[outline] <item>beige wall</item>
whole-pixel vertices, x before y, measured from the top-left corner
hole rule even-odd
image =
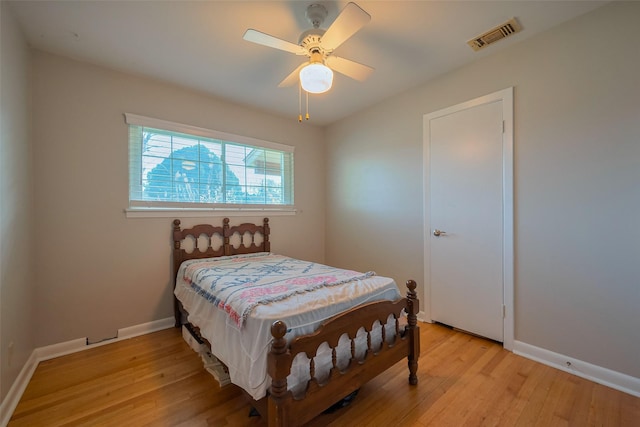
[[[363,269],[374,268],[401,281],[413,276],[423,284],[422,115],[512,86],[515,90],[515,338],[519,341],[640,378],[638,311],[640,304],[640,137],[640,56],[638,52],[640,2],[615,2],[492,56],[486,58],[370,108],[331,126],[327,131],[327,262]]]
[[[516,339],[640,378],[640,332],[637,327],[640,227],[639,154],[640,116],[640,62],[637,51],[639,3],[617,2],[499,53],[365,110],[324,130],[156,81],[125,74],[39,52],[31,54],[2,1],[2,7],[0,207],[0,358],[2,398],[33,348],[87,336],[93,340],[114,336],[118,329],[171,316],[169,219],[126,219],[122,211],[127,205],[127,129],[121,113],[129,112],[296,146],[296,215],[271,219],[273,248],[276,252],[391,276],[401,283],[411,277],[423,283],[422,198],[422,115],[511,86],[515,86]],[[8,344],[14,341],[14,356],[9,367]],[[183,221],[187,225],[212,219],[196,218]],[[27,256],[27,249],[36,249],[36,258]]]
[[[0,254],[0,401],[4,397],[34,348],[34,328],[31,321],[32,305],[34,290],[34,263],[30,251],[34,251],[33,228],[32,168],[30,130],[30,57],[28,47],[6,2],[0,2],[1,31],[0,88]]]
[[[38,239],[36,262],[38,297],[35,309],[37,347],[87,336],[92,341],[115,336],[118,329],[172,316],[172,295],[170,285],[171,218],[147,219],[126,219],[123,210],[128,204],[128,130],[122,113],[128,112],[295,146],[295,177],[296,205],[301,211],[297,216],[271,217],[272,251],[316,261],[324,261],[324,134],[322,129],[240,106],[178,87],[35,51],[33,59],[33,129],[35,160],[36,227]],[[186,225],[209,221],[220,224],[223,218],[190,218],[182,221]],[[231,218],[235,224],[261,218]]]

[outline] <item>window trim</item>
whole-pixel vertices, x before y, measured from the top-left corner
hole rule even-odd
[[[235,216],[254,216],[268,213],[273,216],[286,215],[295,215],[298,211],[294,205],[277,205],[225,204],[219,207],[174,206],[156,206],[151,202],[146,205],[142,202],[137,202],[143,205],[133,206],[129,205],[124,211],[127,218],[162,217],[175,217],[176,215],[186,217],[210,217],[223,216],[231,214]],[[234,143],[280,151],[293,154],[296,147],[245,136],[233,134],[165,120],[143,116],[131,113],[124,113],[125,123],[129,125],[148,127],[192,135],[198,137],[216,139]],[[294,188],[294,176],[292,175],[290,185]],[[127,197],[130,203],[130,188]]]
[[[126,218],[177,218],[175,217],[191,218],[225,217],[231,215],[235,217],[260,217],[266,215],[271,217],[280,216],[290,216],[297,215],[298,209],[289,205],[281,208],[179,208],[162,208],[132,207],[124,209]]]

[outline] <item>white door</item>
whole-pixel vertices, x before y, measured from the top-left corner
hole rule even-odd
[[[425,116],[425,141],[428,152],[425,176],[426,185],[425,218],[425,253],[430,257],[425,263],[429,268],[427,280],[430,286],[430,316],[432,320],[502,342],[504,341],[504,260],[505,223],[504,148],[503,130],[504,126],[503,100],[489,97],[479,102],[465,104]]]

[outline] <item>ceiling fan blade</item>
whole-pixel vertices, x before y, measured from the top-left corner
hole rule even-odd
[[[249,29],[243,34],[243,39],[247,41],[274,48],[296,54],[297,55],[306,55],[306,51],[301,46],[272,36],[253,29]]]
[[[362,82],[367,79],[374,70],[372,67],[353,61],[331,55],[327,58],[325,62],[327,66],[336,71],[349,77]]]
[[[371,16],[357,5],[351,1],[341,12],[336,19],[326,31],[321,38],[322,47],[326,50],[330,51],[335,49],[354,34],[371,20]]]
[[[299,75],[300,71],[304,66],[308,65],[308,62],[304,62],[299,66],[291,73],[281,82],[279,83],[278,87],[284,87],[291,86],[299,81]]]

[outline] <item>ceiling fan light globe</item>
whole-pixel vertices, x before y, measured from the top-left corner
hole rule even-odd
[[[312,93],[323,93],[327,91],[331,88],[333,79],[333,71],[328,67],[321,63],[311,63],[301,69],[299,75],[302,88],[307,92]]]

